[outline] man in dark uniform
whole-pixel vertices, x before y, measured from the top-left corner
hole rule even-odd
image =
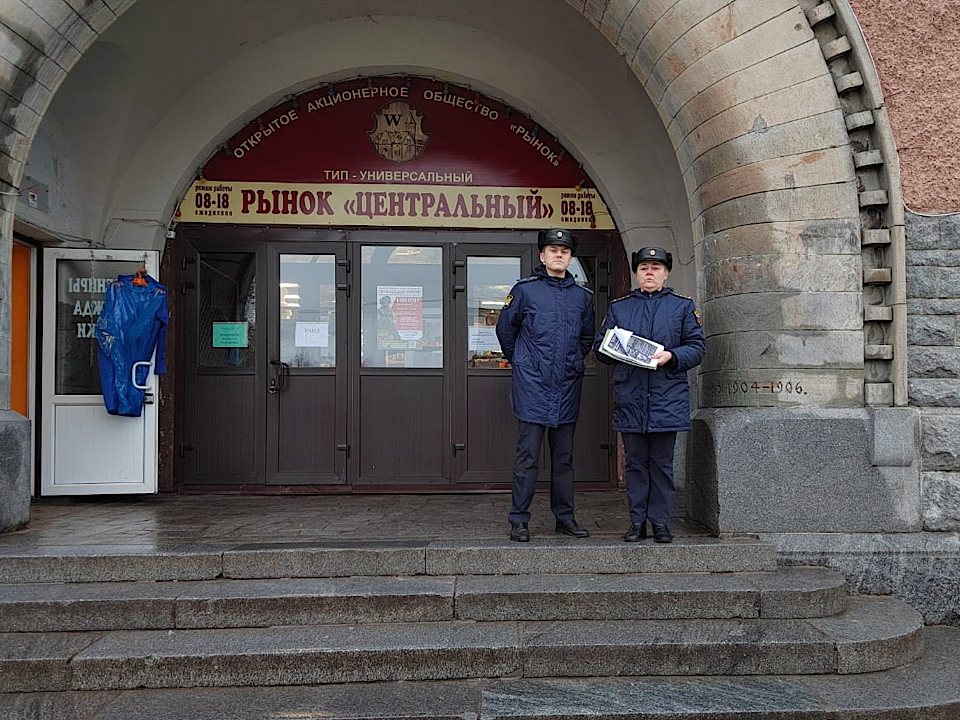
[[[639,287],[628,295],[612,301],[595,342],[597,349],[607,330],[618,327],[663,345],[665,349],[652,356],[659,366],[652,370],[619,362],[599,352],[596,359],[613,364],[614,426],[621,434],[625,451],[625,480],[631,525],[624,537],[625,541],[636,542],[646,537],[646,520],[651,520],[655,542],[670,543],[672,538],[668,525],[676,495],[673,473],[673,461],[676,432],[690,430],[688,371],[702,362],[705,346],[700,317],[692,299],[676,294],[664,284],[672,267],[672,256],[661,247],[647,247],[632,255],[632,265]]]
[[[529,507],[533,498],[543,436],[547,435],[551,461],[551,509],[556,518],[556,530],[579,539],[590,534],[578,525],[574,515],[574,501],[572,448],[575,424],[578,417],[585,356],[591,348],[595,327],[592,291],[577,284],[567,269],[576,252],[577,240],[569,230],[555,229],[540,232],[538,239],[541,264],[530,277],[519,280],[508,295],[498,321],[496,331],[504,355],[512,364],[511,407],[520,424],[512,487],[512,506],[509,514],[511,540],[525,542],[529,540]]]

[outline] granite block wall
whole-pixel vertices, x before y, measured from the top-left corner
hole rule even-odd
[[[908,212],[906,218],[906,259],[908,331],[908,373],[909,403],[919,409],[921,418],[922,486],[924,529],[931,531],[960,531],[960,214],[930,215]]]

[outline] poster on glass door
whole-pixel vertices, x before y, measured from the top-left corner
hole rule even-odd
[[[423,288],[419,286],[377,286],[377,347],[384,350],[397,349],[416,349],[423,337]]]

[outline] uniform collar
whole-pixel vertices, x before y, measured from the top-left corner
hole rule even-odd
[[[563,278],[558,278],[550,276],[543,265],[539,265],[534,269],[533,274],[538,277],[545,280],[557,282],[562,286],[565,286],[571,284],[575,284],[574,276],[567,270]]]
[[[641,297],[657,297],[663,294],[669,294],[673,292],[672,288],[665,286],[657,291],[650,293],[642,290],[638,288],[633,290],[632,294]]]

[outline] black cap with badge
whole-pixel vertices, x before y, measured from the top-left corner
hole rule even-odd
[[[564,229],[551,229],[549,230],[540,230],[538,237],[538,249],[542,251],[545,246],[552,245],[570,247],[572,255],[576,255],[578,242],[576,237],[571,231]]]
[[[646,261],[656,261],[665,265],[668,271],[672,271],[672,254],[659,247],[651,246],[653,247],[646,247],[632,254],[631,261],[632,272],[636,272],[641,262]]]

